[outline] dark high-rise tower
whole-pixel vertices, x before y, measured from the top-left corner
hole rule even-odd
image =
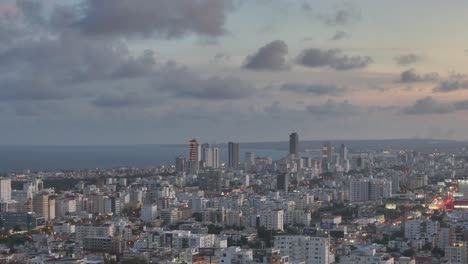
[[[277,175],[277,190],[280,190],[286,193],[288,192],[289,178],[288,174],[281,174]]]
[[[240,143],[229,142],[228,145],[228,167],[233,168],[235,168],[239,166],[240,157],[239,144]]]
[[[294,157],[297,158],[299,157],[299,137],[297,133],[291,133],[289,137],[289,152],[290,154],[294,154]]]
[[[175,171],[179,173],[184,172],[186,172],[186,163],[187,163],[185,158],[178,156],[175,161],[176,161],[175,170]]]

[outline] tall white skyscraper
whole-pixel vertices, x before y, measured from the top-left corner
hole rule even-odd
[[[219,166],[219,149],[215,147],[211,147],[209,144],[205,143],[206,144],[202,144],[202,163],[203,161],[205,167],[208,168],[218,168]]]
[[[11,200],[11,180],[6,178],[1,178],[0,181],[0,200],[7,200],[7,201]]]

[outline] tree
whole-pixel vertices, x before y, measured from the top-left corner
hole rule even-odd
[[[202,222],[202,213],[196,212],[192,214],[192,216],[195,220],[197,222]]]
[[[422,250],[427,251],[431,251],[433,249],[433,245],[431,243],[427,243],[423,245]]]
[[[402,254],[403,256],[408,257],[414,257],[416,253],[414,249],[408,249],[402,252]]]
[[[433,253],[436,257],[440,258],[445,256],[445,251],[443,249],[436,247],[432,250],[432,255]]]
[[[208,225],[208,234],[218,234],[216,235],[220,234],[223,229],[223,227],[214,225],[215,224],[212,224]]]

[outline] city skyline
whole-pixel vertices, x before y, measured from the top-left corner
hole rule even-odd
[[[187,264],[191,263],[256,264],[468,264],[468,36],[463,33],[468,22],[468,1],[408,0],[379,1],[369,0],[0,0],[0,263],[67,264],[103,263],[110,264]]]
[[[358,1],[262,1],[211,0],[174,2],[165,0],[109,1],[73,0],[68,1],[4,0],[0,5],[1,28],[0,119],[4,128],[0,144],[85,145],[100,145],[166,143],[181,143],[194,136],[219,141],[225,138],[237,142],[274,141],[293,129],[309,140],[337,139],[430,138],[468,140],[466,111],[468,98],[466,68],[468,42],[464,34],[452,34],[468,22],[462,12],[468,7],[467,2],[455,1],[449,5],[435,0],[420,2],[395,1],[383,3],[368,0]],[[161,12],[160,5],[172,12]]]

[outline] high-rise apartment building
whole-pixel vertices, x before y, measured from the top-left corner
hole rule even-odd
[[[259,226],[264,227],[268,230],[279,230],[283,231],[284,229],[284,211],[282,210],[266,210],[261,212],[260,217]]]
[[[236,168],[239,166],[240,156],[240,152],[239,143],[229,142],[228,145],[228,167],[232,168]]]
[[[280,250],[280,254],[284,256],[288,255],[293,263],[320,264],[328,264],[334,262],[334,256],[331,252],[330,247],[330,242],[329,238],[319,237],[313,237],[301,235],[280,235],[274,237],[274,248]]]
[[[200,146],[197,141],[198,140],[192,139],[189,143],[189,160],[188,158],[189,172],[192,174],[197,174],[199,170],[199,164],[201,159]]]
[[[201,158],[200,154],[200,146],[196,139],[193,139],[189,141],[189,161],[194,161],[199,162]]]
[[[219,149],[215,147],[210,146],[210,145],[206,143],[201,145],[201,160],[203,164],[204,167],[209,168],[218,168],[219,166]]]
[[[291,133],[289,137],[289,153],[290,155],[294,155],[294,158],[298,158],[299,156],[299,138],[298,133]]]
[[[0,178],[0,200],[4,200],[7,201],[11,200],[11,180],[6,178]]]
[[[49,201],[49,194],[47,193],[37,193],[33,198],[33,211],[40,216],[44,217],[45,221],[49,220],[49,208],[50,210]]]
[[[286,193],[288,193],[289,177],[289,175],[285,173],[282,173],[277,175],[277,190],[280,190]]]
[[[340,156],[339,154],[340,162],[342,162],[348,160],[348,149],[346,145],[345,144],[341,144],[340,151]]]
[[[180,157],[176,157],[175,167],[175,171],[178,173],[181,173],[186,172],[186,164],[187,162],[185,158],[178,156]]]
[[[352,202],[366,201],[373,200],[377,200],[386,198],[390,198],[392,194],[392,181],[383,179],[358,179],[350,181],[349,196],[349,200]]]

